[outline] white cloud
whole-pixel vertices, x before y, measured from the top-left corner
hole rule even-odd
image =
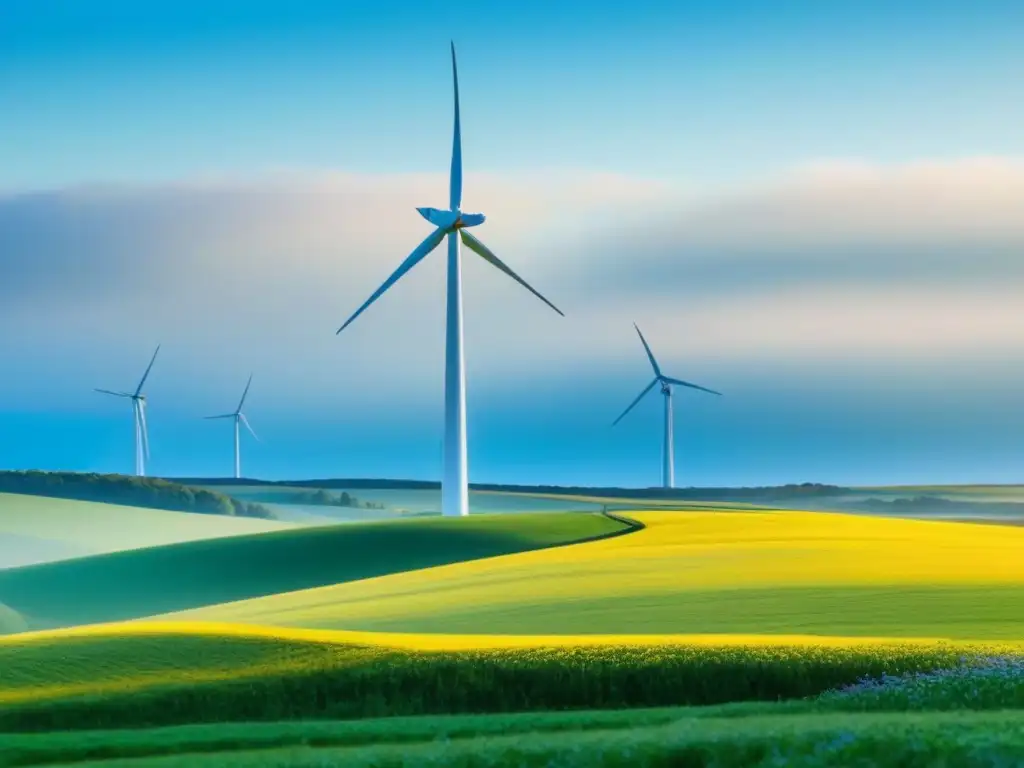
[[[511,266],[568,314],[561,319],[513,282],[468,254],[465,271],[467,364],[474,381],[570,375],[572,369],[629,371],[642,364],[630,322],[647,327],[660,355],[687,371],[686,361],[760,367],[768,358],[911,366],[925,357],[997,355],[1024,349],[1024,216],[1024,161],[997,158],[889,167],[860,163],[820,163],[756,184],[699,195],[659,181],[583,173],[468,175],[465,207],[490,217],[478,234]],[[129,382],[158,340],[166,345],[161,362],[183,398],[231,392],[252,368],[268,398],[299,392],[304,406],[368,405],[396,392],[433,401],[440,389],[443,334],[443,252],[422,263],[339,339],[333,332],[429,231],[414,206],[444,204],[446,179],[439,175],[366,176],[326,173],[290,173],[257,180],[218,179],[151,187],[84,188],[0,199],[0,249],[5,255],[0,322],[21,332],[5,336],[0,349],[25,375],[2,386],[30,398]]]
[[[821,163],[794,170],[791,174],[738,189],[718,190],[645,220],[606,227],[593,255],[590,286],[614,284],[619,291],[681,291],[689,295],[776,290],[796,283],[835,284],[845,281],[887,284],[900,282],[918,286],[926,282],[946,284],[1024,282],[1024,160],[986,158],[942,163],[922,163],[892,167],[855,163]]]

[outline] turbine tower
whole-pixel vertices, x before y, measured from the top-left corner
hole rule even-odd
[[[462,163],[459,98],[455,48],[452,42],[451,51],[454,92],[454,131],[450,178],[449,210],[421,207],[416,210],[435,228],[363,305],[337,330],[339,334],[387,290],[439,245],[447,237],[448,252],[447,273],[445,376],[445,419],[442,488],[442,511],[444,515],[463,516],[468,514],[468,478],[466,432],[465,374],[463,342],[462,289],[460,239],[473,252],[520,284],[562,316],[561,311],[520,277],[466,228],[482,225],[486,217],[480,213],[466,213],[462,211]]]
[[[642,391],[623,413],[613,423],[613,427],[639,403],[642,398],[657,384],[661,384],[661,392],[664,397],[664,436],[662,480],[664,488],[674,488],[674,467],[672,387],[676,385],[694,389],[717,395],[721,393],[698,385],[664,375],[650,348],[638,326],[634,323],[636,329],[653,369],[655,378]]]
[[[147,425],[145,412],[146,404],[146,396],[142,393],[142,389],[150,373],[160,348],[158,345],[145,372],[134,393],[118,392],[102,389],[98,389],[94,391],[118,397],[129,398],[132,403],[135,440],[135,474],[140,477],[145,475],[145,463],[149,456],[149,446]]]
[[[241,477],[240,462],[240,425],[244,425],[258,442],[260,440],[252,428],[242,410],[246,398],[252,381],[252,374],[251,374],[244,390],[236,411],[226,414],[204,417],[206,419],[221,419],[230,418],[234,420],[234,477],[237,479]]]

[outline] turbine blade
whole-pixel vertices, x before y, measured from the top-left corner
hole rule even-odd
[[[150,362],[135,392],[136,397],[140,394],[153,366],[158,353],[160,349],[160,345],[158,345]]]
[[[450,210],[456,211],[461,207],[462,189],[462,159],[459,98],[458,80],[455,49],[453,40],[451,46],[452,66],[454,90],[454,129],[450,184]]]
[[[212,419],[234,418],[236,415],[236,413],[232,413],[228,414],[217,415],[202,417],[202,418],[207,420]]]
[[[145,406],[142,401],[138,401],[138,411],[140,422],[144,454],[147,460],[150,458],[150,453],[148,435],[148,429],[145,412]]]
[[[102,393],[119,397],[125,397],[130,398],[133,396],[129,393],[119,392],[96,388],[95,391]]]
[[[252,377],[251,373],[236,411],[240,413],[245,401],[248,392],[251,385]]]
[[[645,387],[642,391],[636,398],[617,419],[613,422],[612,426],[614,426],[626,416],[640,401],[658,382],[657,378]]]
[[[446,233],[443,229],[438,228],[433,232],[414,250],[382,285],[344,324],[336,333],[339,334],[349,325],[366,309],[406,273],[440,244]]]
[[[460,229],[460,234],[464,243],[485,260],[509,276],[532,293],[564,318],[564,313],[520,277],[494,254],[489,248],[473,235],[464,229]]]
[[[669,383],[694,389],[717,395],[721,395],[722,393],[685,381],[665,376],[662,376],[661,379]]]
[[[248,430],[257,441],[262,442],[253,429],[250,424],[246,416],[240,413],[239,417],[242,422]]]
[[[636,323],[633,324],[642,342],[647,355],[651,363],[656,376],[661,376],[660,368],[651,350],[642,333]]]

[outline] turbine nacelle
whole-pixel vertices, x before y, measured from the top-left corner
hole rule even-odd
[[[654,378],[641,392],[625,411],[613,422],[613,426],[617,423],[635,407],[646,394],[660,384],[661,393],[667,397],[672,397],[672,385],[694,389],[716,395],[721,395],[721,393],[683,380],[668,376],[663,373],[651,349],[638,326],[634,322],[634,325],[653,370]]]
[[[485,215],[480,213],[465,213],[458,210],[443,210],[427,207],[420,207],[416,209],[424,218],[435,226],[447,232],[480,225],[485,222]]]

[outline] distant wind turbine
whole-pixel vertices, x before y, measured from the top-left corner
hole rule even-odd
[[[613,427],[626,416],[655,385],[661,383],[661,392],[664,397],[664,437],[663,460],[663,488],[674,488],[673,418],[672,401],[672,386],[677,385],[702,391],[721,396],[719,392],[678,379],[664,375],[650,348],[638,326],[634,323],[636,329],[653,369],[655,377],[620,416],[613,423]]]
[[[142,389],[150,373],[160,348],[158,345],[147,368],[134,393],[118,392],[102,389],[96,389],[95,391],[118,397],[129,398],[132,403],[135,438],[135,472],[137,476],[145,476],[145,463],[149,456],[149,443],[145,409],[146,405],[146,396],[142,393]]]
[[[234,420],[234,476],[236,479],[241,477],[240,461],[240,425],[244,425],[258,442],[260,440],[252,428],[242,409],[250,387],[252,379],[251,374],[245,388],[238,406],[233,413],[204,417],[206,419],[223,419],[230,418]]]
[[[459,98],[455,48],[452,42],[451,50],[454,91],[454,132],[450,179],[449,210],[419,207],[418,212],[436,228],[350,318],[338,329],[339,334],[387,290],[448,237],[445,375],[445,419],[442,491],[442,511],[444,515],[462,516],[468,514],[468,477],[466,431],[465,372],[463,346],[462,292],[460,241],[482,258],[520,284],[561,315],[561,311],[520,277],[466,228],[477,226],[486,221],[482,213],[464,213],[460,208],[462,201],[462,165]]]

